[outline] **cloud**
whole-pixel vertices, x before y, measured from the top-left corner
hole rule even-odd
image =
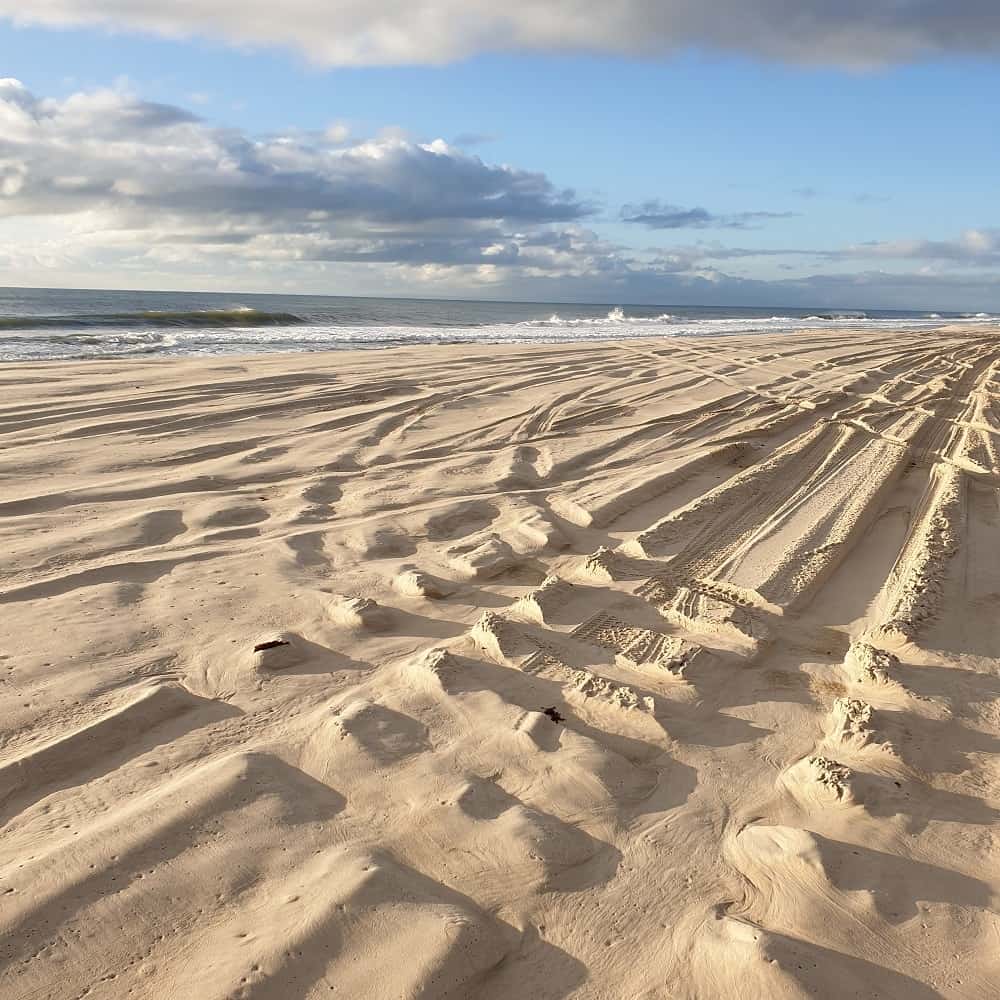
[[[77,94],[63,101],[37,99],[17,83],[0,83],[0,161],[24,175],[17,192],[0,205],[3,215],[73,212],[112,202],[120,212],[135,209],[195,213],[218,213],[300,224],[323,219],[361,219],[380,224],[413,224],[437,220],[519,220],[533,222],[571,221],[589,211],[570,191],[558,191],[543,174],[487,164],[479,158],[462,154],[440,140],[425,144],[388,136],[343,147],[338,133],[323,145],[303,137],[279,136],[258,141],[238,131],[213,127],[186,111],[108,91]]]
[[[63,219],[67,242],[99,239],[118,246],[132,242],[162,255],[169,244],[176,254],[212,251],[220,246],[259,258],[439,262],[501,262],[498,243],[521,244],[508,234],[557,224],[574,225],[592,210],[571,191],[558,188],[542,173],[488,164],[439,140],[422,144],[390,130],[372,139],[355,140],[336,122],[327,132],[254,138],[238,130],[219,128],[182,109],[143,101],[116,91],[100,90],[56,100],[37,97],[16,80],[1,80],[0,85],[0,219]]]
[[[0,0],[0,14],[18,24],[67,25],[103,25],[115,31],[125,29],[179,38],[202,35],[242,46],[281,46],[296,49],[319,64],[332,65],[438,64],[487,51],[583,51],[649,57],[687,48],[713,49],[794,63],[859,68],[938,55],[995,53],[1000,47],[1000,9],[994,0],[631,0],[600,4],[592,0],[445,0],[415,0],[372,3],[367,0],[287,0],[279,5],[266,0],[198,0],[158,0],[157,4],[123,0]]]
[[[656,200],[649,200],[637,205],[624,205],[621,211],[621,221],[642,225],[650,229],[662,230],[679,229],[707,229],[711,228],[742,229],[755,228],[754,224],[779,219],[794,217],[798,213],[757,211],[723,215],[714,214],[701,207],[687,209]]]
[[[882,241],[828,249],[727,246],[714,240],[676,246],[630,247],[606,238],[587,225],[595,209],[539,172],[487,163],[440,140],[424,143],[390,128],[372,138],[352,137],[334,123],[329,132],[295,132],[260,137],[214,125],[187,110],[108,90],[77,93],[61,100],[36,96],[15,80],[0,80],[0,266],[9,283],[114,287],[180,287],[387,294],[488,295],[501,298],[619,302],[876,306],[981,309],[1000,308],[1000,229],[970,229],[953,239]],[[653,232],[747,229],[775,213],[718,214],[653,201],[634,206],[625,216]],[[786,278],[782,268],[795,261],[797,274],[809,267],[839,273]],[[776,281],[724,273],[747,265]],[[872,270],[884,266],[917,274]]]
[[[706,266],[693,271],[674,272],[667,268],[628,269],[606,280],[583,279],[566,276],[546,281],[520,281],[516,289],[525,300],[645,304],[668,307],[673,304],[700,304],[714,306],[754,306],[762,308],[790,307],[811,310],[840,309],[887,309],[970,312],[985,311],[1000,312],[1000,277],[996,273],[980,275],[929,275],[922,273],[894,273],[878,270],[859,270],[836,274],[810,274],[766,280],[729,274]]]
[[[837,248],[771,247],[744,248],[724,245],[716,241],[666,248],[651,248],[654,259],[685,260],[690,267],[702,266],[705,262],[769,257],[804,258],[841,264],[853,262],[890,261],[902,262],[918,261],[958,268],[996,268],[1000,263],[1000,229],[986,227],[966,230],[953,239],[934,240],[924,239],[909,239],[864,242]]]
[[[1000,265],[1000,229],[992,228],[967,229],[953,240],[931,240],[921,239],[871,242],[856,245],[845,251],[848,255],[858,257],[878,257],[905,260],[920,260],[972,267],[991,267]]]
[[[682,258],[690,262],[690,267],[699,266],[707,261],[733,260],[774,257],[807,257],[817,259],[838,259],[844,251],[801,248],[771,247],[759,248],[730,247],[714,241],[710,243],[701,242],[685,246],[675,246],[668,249],[654,248],[652,252],[655,259],[666,257],[672,259]]]
[[[351,127],[345,122],[338,121],[333,123],[326,128],[324,132],[324,138],[334,146],[346,145],[351,137]]]

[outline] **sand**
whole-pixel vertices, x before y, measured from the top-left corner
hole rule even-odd
[[[669,998],[673,1000],[983,997],[1000,996],[998,821],[1000,817],[1000,334],[949,329],[933,335],[849,333],[540,346],[462,346],[247,358],[5,365],[0,371],[0,521],[4,558],[0,600],[0,996],[7,998]]]

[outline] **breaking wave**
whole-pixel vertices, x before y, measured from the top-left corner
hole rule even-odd
[[[859,310],[787,311],[775,315],[769,310],[712,310],[701,307],[669,307],[669,313],[643,307],[506,304],[464,304],[431,300],[346,300],[294,297],[273,303],[291,309],[261,309],[221,302],[218,308],[204,308],[205,299],[183,301],[183,293],[176,293],[176,309],[170,300],[149,302],[166,308],[139,311],[134,299],[115,311],[107,295],[75,294],[62,313],[47,313],[46,293],[37,293],[35,312],[14,313],[26,298],[20,291],[8,296],[11,306],[0,306],[0,361],[163,356],[247,355],[278,352],[376,348],[422,344],[493,343],[564,343],[584,341],[791,333],[829,328],[828,323],[855,330],[936,330],[944,318],[936,314],[891,315]],[[943,322],[993,326],[997,322],[986,314],[952,315]],[[95,297],[93,309],[87,310],[88,297]]]
[[[602,326],[624,324],[660,324],[669,323],[674,320],[674,315],[665,313],[654,317],[627,316],[621,307],[614,307],[603,317],[592,317],[564,319],[557,314],[552,314],[549,318],[524,321],[516,325],[524,327],[569,327]]]
[[[78,314],[43,316],[24,315],[20,316],[0,316],[0,330],[36,330],[67,329],[71,330],[153,328],[229,328],[301,325],[305,321],[292,313],[262,311],[247,307],[234,308],[181,311],[151,311],[102,314]]]

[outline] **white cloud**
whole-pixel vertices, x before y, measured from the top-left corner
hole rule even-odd
[[[248,259],[310,259],[454,265],[495,264],[503,258],[494,248],[515,227],[531,233],[553,224],[570,224],[590,211],[571,191],[557,189],[542,173],[488,164],[439,140],[421,144],[393,130],[350,144],[346,130],[335,124],[325,135],[282,135],[258,139],[236,130],[214,127],[183,109],[142,101],[113,89],[79,93],[60,101],[37,97],[16,81],[0,81],[0,219],[63,219],[65,249],[80,243],[80,221],[87,220],[88,249],[101,240],[120,248],[123,234],[147,253],[173,259],[214,253],[220,248]]]
[[[346,145],[351,136],[351,130],[349,125],[344,122],[334,122],[325,129],[324,138],[333,145],[337,146]]]
[[[1000,9],[994,0],[618,0],[509,0],[501,5],[492,0],[290,0],[277,5],[267,0],[157,0],[0,0],[0,14],[19,24],[103,25],[114,30],[130,29],[173,37],[208,36],[239,45],[292,47],[323,65],[437,64],[486,51],[595,51],[645,56],[666,53],[685,47],[712,48],[799,63],[862,67],[942,53],[989,53],[1000,49]]]

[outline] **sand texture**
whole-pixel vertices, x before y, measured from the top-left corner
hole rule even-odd
[[[127,999],[555,1000],[560,997],[653,1000],[916,1000],[1000,997],[1000,503],[1000,335],[949,328],[932,335],[851,333],[538,346],[461,346],[250,358],[8,365],[0,369],[0,825],[0,996],[5,1000]]]

